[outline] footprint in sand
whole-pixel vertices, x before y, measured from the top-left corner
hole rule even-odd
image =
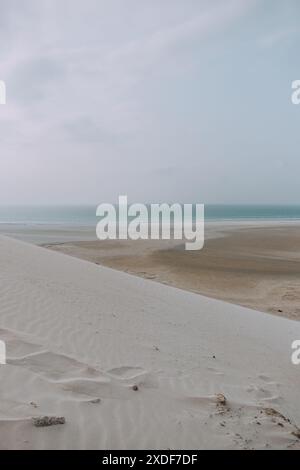
[[[92,399],[97,399],[100,397],[118,398],[117,397],[129,396],[129,392],[128,387],[124,386],[121,379],[130,379],[144,371],[139,368],[124,368],[125,377],[122,377],[122,367],[120,373],[112,374],[106,373],[79,361],[66,355],[52,352],[33,342],[30,336],[22,335],[16,332],[2,329],[0,333],[6,343],[7,349],[7,364],[11,366],[17,366],[29,371],[41,379],[46,381],[50,386],[57,387],[63,390],[71,393],[71,398],[81,398],[85,400],[87,396]],[[126,377],[126,372],[132,369],[136,372]]]

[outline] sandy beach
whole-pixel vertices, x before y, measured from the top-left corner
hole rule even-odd
[[[265,312],[300,320],[300,250],[299,223],[250,223],[230,223],[207,224],[205,247],[202,251],[186,252],[183,244],[177,241],[118,241],[95,241],[89,240],[60,243],[47,245],[51,249],[113,268],[166,284]]]
[[[1,272],[0,337],[7,345],[7,364],[0,366],[1,400],[0,409],[0,449],[158,449],[205,449],[300,448],[300,414],[299,405],[300,369],[291,362],[291,342],[300,338],[300,322],[251,310],[134,276],[23,242],[0,237]]]
[[[142,1],[52,0],[1,1],[0,14],[1,57],[0,88],[0,450],[96,450],[92,453],[74,453],[75,463],[117,464],[133,468],[145,463],[156,465],[201,463],[202,450],[300,450],[300,172],[299,145],[300,79],[297,61],[300,38],[300,2],[267,2],[255,0]],[[29,459],[29,465],[45,466],[45,454],[5,452],[3,467]],[[54,452],[48,462],[72,464],[73,452],[58,458]]]

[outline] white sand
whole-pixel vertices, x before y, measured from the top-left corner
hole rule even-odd
[[[300,367],[291,364],[291,341],[300,338],[300,323],[235,306],[115,271],[31,245],[0,237],[0,339],[7,343],[8,364],[0,366],[0,449],[89,448],[125,449],[130,448],[195,448],[300,448],[300,439],[295,435],[300,424],[299,392],[300,388]],[[66,423],[48,427],[35,427],[31,417],[64,416]],[[216,395],[222,393],[227,399],[227,406],[217,403]],[[137,392],[131,388],[138,385]]]

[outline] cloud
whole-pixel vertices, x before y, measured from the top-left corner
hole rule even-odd
[[[27,7],[18,12],[16,2],[5,2],[6,35],[10,34],[10,53],[2,68],[6,75],[12,103],[16,108],[25,108],[26,119],[37,123],[38,129],[44,123],[46,132],[57,122],[67,126],[69,122],[84,119],[86,115],[94,129],[99,127],[112,133],[136,132],[143,121],[140,96],[136,93],[136,87],[142,82],[146,85],[149,74],[160,74],[168,68],[168,61],[175,59],[179,63],[185,60],[185,53],[194,44],[199,45],[199,41],[227,27],[248,9],[252,2],[248,1],[231,0],[227,2],[214,2],[213,8],[203,1],[201,12],[190,19],[168,26],[161,25],[159,29],[152,25],[152,31],[145,35],[124,42],[119,40],[114,43],[96,38],[89,32],[89,26],[79,22],[86,3],[78,1],[72,3],[71,23],[66,22],[66,30],[56,27],[55,22],[58,14],[62,15],[71,2],[46,2],[28,1]],[[88,12],[92,11],[100,17],[107,12],[103,2],[88,1],[86,7]],[[12,31],[12,18],[13,14],[22,34]]]
[[[241,116],[245,115],[244,103],[234,103],[235,87],[241,78],[250,90],[252,80],[242,73],[248,58],[240,44],[257,44],[258,32],[255,28],[258,0],[154,0],[149,1],[133,0],[29,0],[2,0],[0,13],[1,77],[7,83],[7,106],[0,108],[0,196],[23,200],[37,198],[41,201],[54,198],[51,188],[55,188],[55,199],[97,200],[99,194],[109,196],[127,190],[141,198],[160,193],[168,198],[177,191],[185,197],[198,189],[199,180],[210,197],[227,192],[227,186],[215,188],[205,180],[217,168],[220,182],[225,173],[228,180],[246,139],[247,122],[242,129]],[[264,22],[265,45],[271,45],[284,39],[284,35],[275,37]],[[255,71],[254,48],[248,65]],[[221,82],[223,95],[221,105],[217,96]],[[230,129],[238,135],[227,133],[226,122],[232,120]],[[248,124],[259,120],[259,116],[246,118]],[[281,27],[289,32],[290,24]],[[67,197],[64,183],[68,185]]]

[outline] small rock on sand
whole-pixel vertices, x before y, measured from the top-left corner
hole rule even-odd
[[[64,417],[48,416],[43,416],[39,417],[36,417],[32,418],[32,419],[34,426],[39,427],[45,427],[62,424],[65,424],[65,419]]]
[[[90,400],[90,403],[94,404],[98,404],[102,401],[101,400],[100,398],[97,398]]]

